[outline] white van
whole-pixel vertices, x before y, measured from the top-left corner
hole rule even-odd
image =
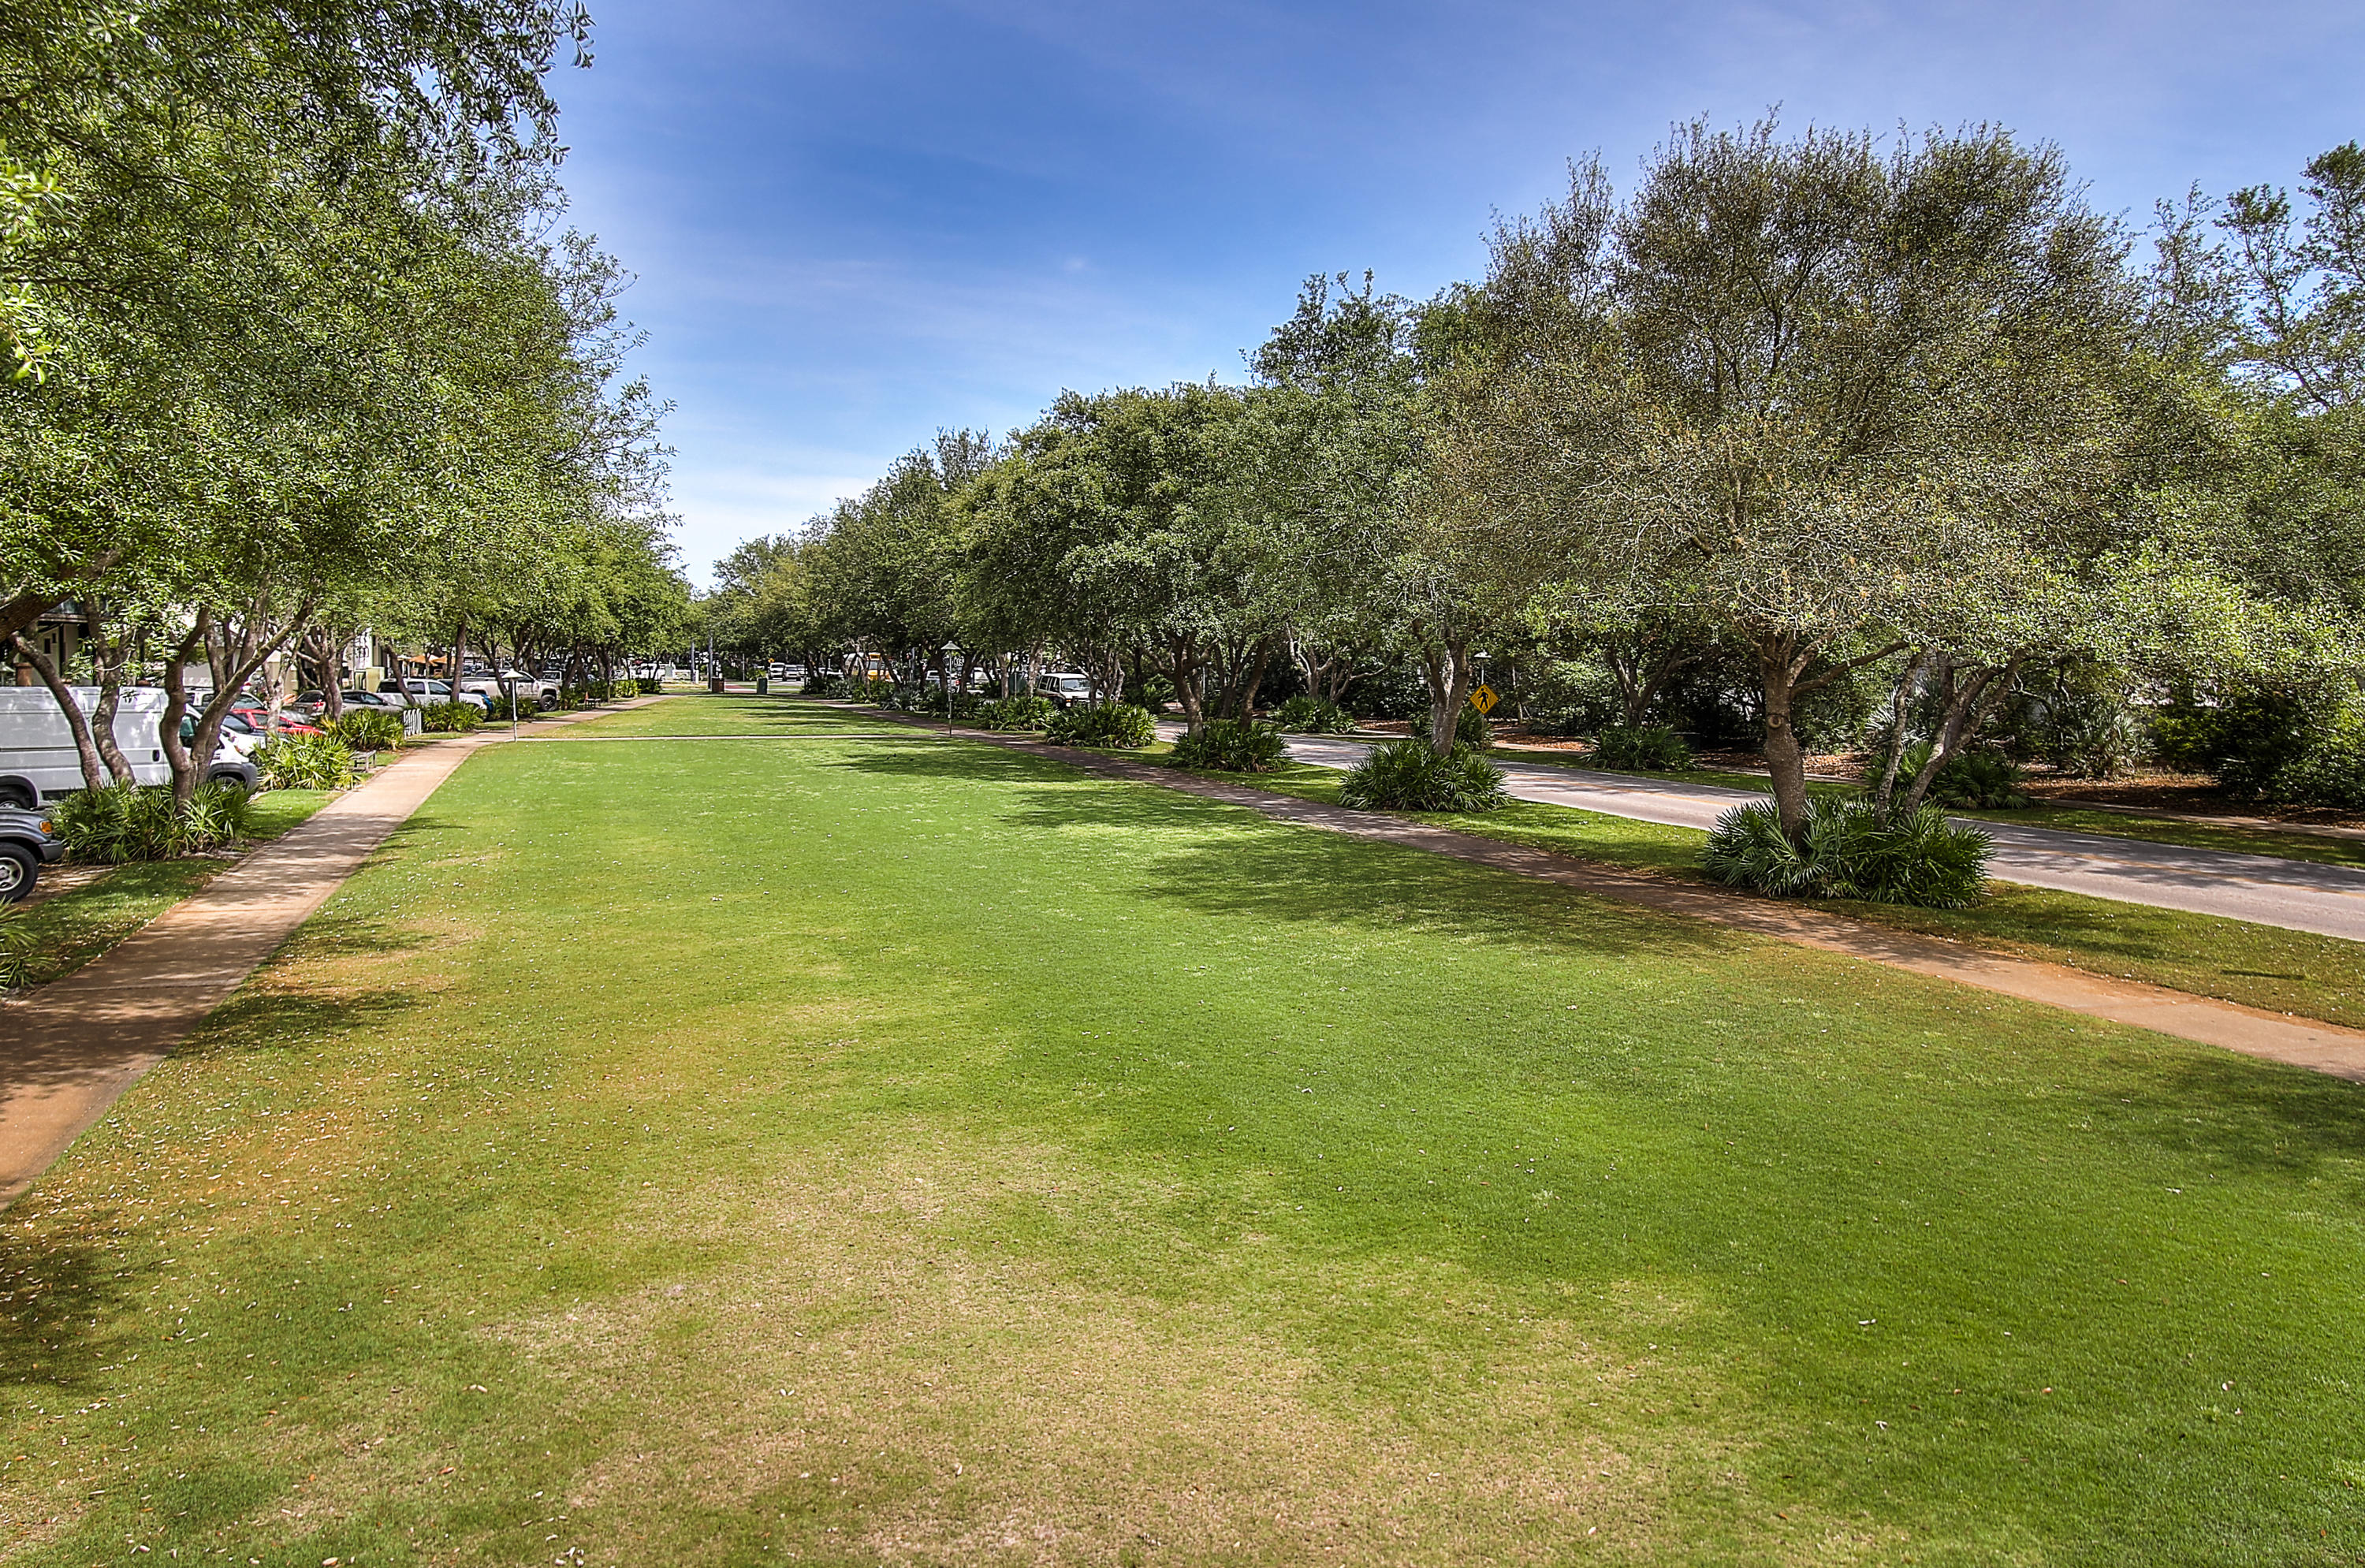
[[[0,804],[33,808],[86,787],[67,718],[46,688],[0,687]],[[157,688],[122,688],[113,727],[118,745],[140,784],[169,784],[172,773],[163,755],[159,729],[168,693]],[[213,761],[207,778],[238,781],[252,789],[257,780],[254,767],[232,746],[225,745]],[[98,688],[70,688],[86,718],[98,703]]]

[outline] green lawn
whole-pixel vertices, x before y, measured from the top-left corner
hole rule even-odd
[[[228,858],[200,857],[114,867],[92,882],[43,899],[26,912],[25,924],[33,935],[34,955],[25,983],[28,986],[45,984],[74,971],[207,882],[230,863]],[[290,790],[262,792],[252,800],[250,838],[259,842],[275,838],[308,817],[334,796],[331,791]]]
[[[779,741],[543,742],[479,753],[252,985],[9,1212],[0,1234],[1,1520],[11,1562],[2346,1562],[2365,1551],[2356,1316],[2365,1290],[2365,1099],[2355,1086],[1635,909],[974,744],[826,734],[833,714]],[[693,698],[593,724],[592,733],[743,734],[752,700]]]
[[[1930,911],[1836,900],[1817,906],[1881,925],[1959,939],[1985,948],[2266,1009],[2365,1027],[2365,945],[2317,935],[1998,881],[1978,906],[1963,911]],[[1490,812],[1406,815],[1478,835],[1566,854],[1572,857],[1698,880],[1702,832],[1545,804],[1517,801]],[[1337,803],[1341,775],[1330,769],[1294,764],[1281,773],[1241,781],[1305,799]]]

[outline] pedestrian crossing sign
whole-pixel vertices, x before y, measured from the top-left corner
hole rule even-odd
[[[1469,696],[1468,700],[1483,717],[1490,713],[1493,708],[1497,705],[1499,699],[1490,687],[1482,683]]]

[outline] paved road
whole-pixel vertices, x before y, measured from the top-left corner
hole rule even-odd
[[[1989,834],[1995,846],[1990,870],[2000,879],[2104,898],[2225,917],[2355,940],[2365,940],[2365,869],[1981,821],[1969,823]],[[1497,759],[1515,798],[1703,830],[1734,804],[1765,798],[1754,792]],[[1360,758],[1364,744],[1335,737],[1294,736],[1289,750],[1297,760],[1342,769]]]

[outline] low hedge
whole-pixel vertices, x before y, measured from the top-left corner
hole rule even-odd
[[[1938,769],[1924,798],[1929,803],[1961,810],[1989,810],[2025,808],[2032,802],[2021,790],[2022,777],[2020,767],[2002,752],[1987,747],[1977,747],[1952,755]],[[1932,750],[1931,743],[1924,741],[1907,746],[1900,756],[1896,786],[1902,790],[1926,764]],[[1861,771],[1866,784],[1877,784],[1886,762],[1885,753],[1875,756]]]
[[[1012,732],[1043,730],[1059,711],[1048,698],[1038,695],[1026,694],[983,703],[976,717],[988,729],[999,732]]]
[[[1056,745],[1087,747],[1136,749],[1150,745],[1155,740],[1154,721],[1146,709],[1127,704],[1113,704],[1098,707],[1076,707],[1055,712],[1046,724],[1047,738]]]
[[[1186,734],[1177,743],[1173,756],[1178,766],[1240,773],[1266,773],[1277,770],[1285,759],[1285,740],[1280,728],[1248,721],[1219,719],[1205,722],[1198,730]]]
[[[1357,809],[1383,809],[1448,812],[1485,811],[1503,805],[1508,799],[1501,771],[1473,748],[1459,744],[1442,756],[1422,740],[1414,739],[1377,746],[1346,774],[1339,791],[1342,803]]]
[[[330,734],[284,734],[272,737],[256,749],[252,757],[264,789],[340,789],[353,782],[356,772],[352,748]]]
[[[0,903],[0,991],[15,990],[25,983],[39,944],[20,903]]]
[[[1658,771],[1687,771],[1694,766],[1694,753],[1671,729],[1664,725],[1617,726],[1605,727],[1596,739],[1593,759],[1603,767]]]
[[[119,783],[102,790],[84,790],[63,798],[51,817],[72,859],[84,863],[112,864],[158,860],[214,850],[244,835],[252,815],[247,790],[235,783],[211,782],[199,786],[186,809],[177,809],[169,787]]]
[[[1703,867],[1718,880],[1781,897],[1851,899],[1937,909],[1966,908],[1981,898],[1991,844],[1985,833],[1951,823],[1940,809],[1925,805],[1905,814],[1890,814],[1869,800],[1819,797],[1811,800],[1802,841],[1795,842],[1783,833],[1772,801],[1736,807],[1721,815],[1705,849]]]
[[[1326,698],[1310,694],[1302,694],[1286,699],[1273,717],[1277,727],[1283,732],[1305,734],[1341,734],[1354,729],[1355,720],[1346,709]]]
[[[476,731],[485,721],[485,715],[472,703],[453,700],[428,704],[421,709],[421,727],[424,732],[432,734],[462,734]]]
[[[371,708],[351,710],[323,726],[327,734],[342,743],[352,751],[393,751],[400,747],[404,735],[404,727],[398,713],[389,710]]]

